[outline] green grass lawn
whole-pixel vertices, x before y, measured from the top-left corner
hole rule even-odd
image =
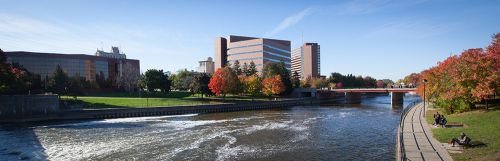
[[[445,115],[449,123],[452,122],[460,122],[468,126],[464,128],[438,128],[432,129],[433,134],[436,139],[443,143],[448,142],[453,138],[457,138],[462,131],[471,138],[473,143],[475,141],[481,141],[487,145],[483,147],[466,148],[462,154],[450,154],[454,160],[500,160],[500,111],[497,106],[494,110],[485,111],[483,110],[479,110],[475,111],[449,115]],[[426,114],[426,119],[428,123],[433,123],[433,115],[437,110],[428,110]]]
[[[128,107],[138,108],[145,107],[152,107],[171,106],[188,105],[211,104],[218,103],[220,102],[207,101],[209,100],[204,101],[195,99],[190,99],[168,98],[137,98],[115,97],[97,97],[79,96],[76,101],[83,103],[85,108],[105,108]],[[73,100],[73,98],[68,98],[63,96],[62,99],[65,100]]]
[[[214,96],[201,98],[200,94],[195,94],[185,91],[171,91],[167,93],[156,92],[144,93],[132,92],[134,93],[122,92],[104,92],[87,94],[83,96],[78,96],[76,101],[70,96],[63,96],[60,98],[71,105],[81,105],[75,108],[106,108],[129,107],[139,108],[146,107],[160,107],[171,106],[188,105],[211,104],[226,102],[236,102],[259,101],[265,101],[270,99],[267,97],[259,97],[253,98],[249,96],[231,95],[227,95],[225,99],[221,96],[216,97]]]
[[[130,92],[107,92],[91,93],[84,95],[86,96],[99,97],[137,97],[135,98],[141,97],[145,97],[147,96],[151,98],[182,98],[191,97],[192,95],[190,92],[186,91],[171,91],[167,93],[157,92],[140,92],[142,93],[137,92],[133,92],[129,93]]]

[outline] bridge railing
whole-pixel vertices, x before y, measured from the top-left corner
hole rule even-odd
[[[406,160],[406,156],[404,146],[403,136],[404,124],[404,120],[409,110],[416,105],[422,101],[420,100],[416,101],[414,101],[407,105],[403,110],[400,116],[400,123],[399,128],[400,128],[398,136],[399,138],[399,152],[400,156],[399,160],[403,161]]]

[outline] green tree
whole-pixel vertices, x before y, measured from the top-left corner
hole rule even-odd
[[[247,63],[245,62],[243,65],[241,70],[242,72],[245,76],[251,76],[247,74],[249,74],[249,67]]]
[[[211,78],[208,74],[204,73],[202,73],[195,76],[194,75],[194,79],[190,87],[192,93],[198,93],[202,96],[202,100],[204,95],[210,95],[212,94],[208,86],[208,85],[210,82],[210,78]]]
[[[294,71],[292,77],[292,83],[294,88],[300,88],[300,77],[297,71]]]
[[[60,65],[57,65],[57,66],[52,78],[49,81],[49,90],[54,93],[59,95],[66,94],[70,84],[69,78],[65,72],[63,70]]]
[[[169,92],[170,90],[171,83],[169,79],[168,80],[168,75],[166,75],[163,71],[163,70],[152,69],[148,69],[145,73],[142,82],[143,80],[143,85],[145,86],[148,91],[152,92],[158,90],[159,90],[162,92]]]
[[[189,71],[186,69],[182,70],[180,70],[175,74],[172,75],[171,80],[174,88],[178,90],[189,90],[190,88],[191,83],[193,82],[194,76],[194,72],[190,71]]]
[[[83,94],[82,90],[83,88],[83,83],[85,80],[85,78],[78,76],[80,75],[75,75],[69,79],[69,84],[67,92],[69,92],[66,94],[73,96],[76,101],[77,97],[77,96]]]
[[[233,65],[232,69],[235,71],[236,75],[241,75],[242,73],[242,72],[239,61],[237,60],[236,60]]]
[[[251,60],[248,70],[249,71],[245,74],[248,76],[252,75],[257,74],[257,71],[255,63],[252,61]]]

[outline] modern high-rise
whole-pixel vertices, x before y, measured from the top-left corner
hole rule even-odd
[[[321,46],[316,43],[306,43],[301,46],[302,47],[297,48],[292,51],[292,65],[291,69],[292,73],[297,72],[301,78],[302,79],[304,79],[310,77],[314,78],[320,76],[320,47]]]
[[[227,63],[233,64],[236,60],[242,65],[245,63],[249,64],[254,61],[257,71],[260,73],[262,70],[264,64],[268,62],[284,62],[286,68],[291,70],[291,42],[286,40],[279,40],[273,39],[261,38],[238,36],[231,35],[226,38],[220,37],[216,38],[215,43],[215,68],[226,67]]]
[[[125,55],[119,52],[118,48],[113,47],[113,52],[106,52],[99,50],[94,55],[76,54],[43,53],[37,52],[14,51],[10,52],[5,52],[7,58],[7,62],[11,64],[17,63],[25,68],[30,72],[41,77],[41,81],[46,81],[47,78],[52,77],[58,65],[64,70],[69,77],[78,76],[83,77],[89,81],[96,81],[96,75],[102,72],[105,78],[109,78],[113,80],[125,74],[135,74],[139,75],[139,60],[127,59]],[[123,73],[123,68],[125,64],[130,64],[131,68],[136,68],[137,73]]]
[[[201,61],[199,61],[198,72],[201,73],[213,74],[215,70],[215,64],[212,58],[210,57],[208,57],[207,60]]]

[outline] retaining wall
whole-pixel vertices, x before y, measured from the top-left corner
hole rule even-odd
[[[32,118],[30,117],[44,116],[58,113],[60,111],[59,106],[58,95],[0,95],[0,120],[5,119]]]
[[[174,115],[196,113],[230,112],[235,111],[270,109],[276,109],[304,105],[318,104],[332,101],[334,100],[306,98],[301,99],[294,99],[274,101],[266,101],[244,102],[235,103],[217,104],[202,105],[184,106],[162,107],[138,108],[121,108],[85,110],[77,109],[79,110],[63,110],[53,113],[48,113],[45,115],[38,115],[29,117],[17,118],[0,118],[0,122],[23,122],[32,121],[55,120],[65,120],[88,119],[98,119],[115,118],[134,117],[153,116],[170,115]]]

